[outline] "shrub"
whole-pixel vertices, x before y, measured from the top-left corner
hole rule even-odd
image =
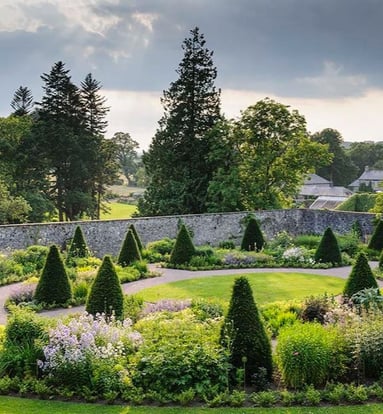
[[[338,265],[342,263],[341,253],[339,247],[337,240],[329,226],[325,231],[318,247],[315,253],[314,259],[318,264],[319,262],[326,263],[331,263],[334,265]]]
[[[158,254],[163,255],[170,254],[174,247],[175,241],[175,239],[165,238],[160,240],[148,243],[147,246],[148,250]]]
[[[356,261],[348,278],[343,292],[344,296],[350,297],[356,293],[363,289],[374,288],[378,288],[377,282],[369,265],[367,258],[363,252],[362,252],[357,255]]]
[[[264,246],[265,242],[263,235],[255,218],[250,217],[247,224],[241,244],[241,250],[252,251],[258,251],[262,250],[263,246]]]
[[[104,314],[109,317],[114,314],[117,319],[122,319],[123,315],[123,295],[120,282],[110,256],[105,256],[90,290],[86,306],[86,311],[93,315],[100,314]]]
[[[139,318],[144,305],[144,301],[142,297],[135,295],[125,295],[124,298],[124,316],[130,319],[134,322],[136,322]]]
[[[137,242],[133,233],[132,230],[128,230],[119,254],[117,261],[118,264],[124,267],[128,266],[137,261],[141,261],[142,259],[140,251],[138,247]]]
[[[293,241],[295,246],[300,246],[304,247],[308,249],[317,249],[321,240],[321,237],[317,235],[300,235],[295,237]]]
[[[383,297],[380,293],[379,288],[370,288],[368,289],[363,289],[352,295],[350,299],[353,304],[362,308],[366,311],[375,311],[382,310],[383,306]]]
[[[74,236],[71,243],[70,247],[68,251],[67,260],[68,264],[72,259],[79,258],[84,258],[89,256],[89,251],[83,234],[82,230],[80,226],[77,226],[74,233]]]
[[[170,263],[176,265],[180,265],[188,263],[191,259],[195,253],[195,248],[189,233],[185,225],[182,224],[177,236],[175,244],[169,259]]]
[[[72,295],[70,283],[62,260],[56,245],[52,245],[49,250],[41,276],[37,285],[34,298],[38,303],[53,304],[61,305],[66,303],[71,299]]]
[[[28,274],[35,273],[41,270],[44,266],[48,252],[48,248],[45,246],[40,246],[36,245],[34,246],[30,246],[23,250],[17,250],[13,252],[11,256],[11,260],[16,263],[22,265],[24,275]]]
[[[326,328],[317,323],[303,324],[294,324],[294,326],[283,328],[280,332],[276,349],[276,360],[282,379],[286,386],[296,388],[303,388],[307,385],[319,386],[324,384],[328,380],[334,379],[338,375],[342,375],[344,370],[342,364],[336,361],[342,361],[342,358],[336,358],[334,354],[342,352],[342,342],[339,332],[335,329]]]
[[[322,296],[316,296],[318,297],[311,296],[304,301],[300,315],[302,320],[308,322],[318,322],[322,324],[325,322],[325,316],[327,312],[328,312],[330,308],[331,300],[326,294]]]
[[[379,258],[378,267],[380,271],[383,271],[383,250],[382,250],[379,256]]]
[[[383,221],[379,220],[370,240],[368,246],[369,249],[372,249],[380,252],[381,251],[383,250]]]
[[[235,281],[232,292],[228,313],[225,319],[221,332],[220,340],[221,344],[227,347],[230,353],[230,362],[233,368],[231,375],[231,381],[235,383],[235,378],[238,370],[246,369],[244,377],[245,383],[250,383],[253,375],[257,373],[261,367],[267,369],[267,379],[271,380],[272,370],[271,346],[260,318],[257,307],[255,303],[250,285],[247,278],[243,277],[239,277]]]
[[[218,246],[221,249],[234,250],[235,248],[236,247],[234,242],[230,240],[226,240],[228,241],[221,241]]]
[[[133,234],[137,244],[137,246],[140,252],[142,253],[143,247],[143,245],[140,238],[139,234],[138,234],[136,229],[133,223],[129,226],[129,230],[131,230]]]
[[[272,337],[277,337],[280,329],[285,326],[293,325],[297,321],[299,316],[301,312],[300,305],[296,304],[292,302],[276,302],[272,303],[269,303],[261,306],[260,311],[265,324],[266,329],[270,333]]]

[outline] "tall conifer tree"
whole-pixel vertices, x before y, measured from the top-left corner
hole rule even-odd
[[[212,143],[208,133],[221,118],[220,107],[220,91],[216,89],[214,84],[217,74],[212,58],[213,53],[206,48],[204,36],[197,27],[190,31],[190,37],[185,39],[182,46],[184,56],[176,72],[180,76],[165,92],[161,101],[164,108],[164,114],[159,123],[159,127],[147,153],[142,157],[148,175],[149,183],[144,196],[139,205],[140,215],[164,215],[186,213],[198,213],[206,211],[207,188],[213,174],[213,166],[208,162],[208,157]]]

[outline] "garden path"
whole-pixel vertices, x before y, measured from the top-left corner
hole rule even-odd
[[[154,278],[144,279],[128,283],[122,285],[124,294],[133,294],[138,292],[143,289],[180,280],[184,280],[212,276],[251,273],[268,273],[272,272],[295,273],[304,273],[318,275],[339,277],[345,279],[349,276],[352,268],[348,266],[326,269],[274,268],[231,269],[226,269],[202,271],[192,271],[173,269],[159,268],[154,265],[149,265],[150,270],[162,274]],[[0,324],[5,324],[7,320],[7,313],[4,307],[5,301],[12,291],[17,288],[20,284],[14,284],[0,287]],[[66,309],[57,309],[41,312],[40,315],[50,317],[55,317],[75,313],[80,313],[84,311],[84,305]],[[377,267],[378,262],[370,262],[371,268]],[[379,286],[383,287],[383,281],[378,281]]]

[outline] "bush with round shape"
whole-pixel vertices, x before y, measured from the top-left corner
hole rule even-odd
[[[265,241],[256,219],[252,217],[250,217],[247,224],[241,244],[241,250],[250,251],[260,251],[264,247]]]
[[[381,220],[380,219],[373,233],[368,245],[368,248],[374,250],[378,251],[382,251],[383,249],[383,221]]]
[[[89,255],[89,251],[83,234],[82,230],[80,226],[77,226],[75,230],[74,234],[68,253],[67,260],[69,261],[70,259],[77,258],[81,258],[88,257]]]
[[[335,236],[330,227],[328,227],[325,231],[323,235],[319,245],[315,253],[314,260],[318,263],[331,263],[334,265],[338,265],[342,263],[342,259],[341,254],[337,240]]]
[[[141,261],[142,259],[141,255],[136,239],[132,230],[130,229],[127,233],[120,251],[117,261],[117,263],[123,267],[129,266],[130,265],[137,261]]]
[[[49,250],[43,270],[36,288],[34,298],[36,302],[51,305],[62,305],[67,303],[72,297],[71,285],[58,249],[56,245],[52,245]]]
[[[131,224],[128,230],[131,230],[134,236],[138,247],[141,253],[142,253],[143,247],[143,245],[139,235],[134,225],[135,224]]]
[[[177,236],[175,244],[169,259],[170,263],[176,265],[180,265],[188,263],[196,252],[195,248],[189,233],[185,225],[182,224]]]
[[[124,300],[120,282],[114,266],[110,257],[111,256],[105,256],[90,290],[86,305],[86,311],[94,316],[99,313],[100,314],[104,313],[108,317],[114,315],[118,319],[123,319],[123,314]]]
[[[257,307],[255,303],[250,285],[246,277],[239,277],[235,281],[230,302],[228,313],[226,317],[220,335],[220,342],[223,346],[227,347],[230,353],[230,362],[233,368],[230,374],[230,382],[234,384],[236,381],[236,375],[239,370],[245,369],[244,379],[246,384],[250,384],[253,376],[257,374],[261,368],[265,368],[267,380],[271,380],[272,372],[272,361],[271,346],[263,325],[261,321]]]
[[[374,288],[378,288],[378,284],[368,263],[366,255],[362,252],[357,255],[356,261],[348,278],[343,292],[343,295],[351,298],[355,294],[360,291],[364,289]]]

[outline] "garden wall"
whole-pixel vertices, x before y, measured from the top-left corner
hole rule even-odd
[[[91,221],[16,225],[6,225],[0,226],[0,251],[4,252],[16,249],[21,249],[34,244],[48,245],[54,243],[63,247],[73,235],[76,226],[80,224],[89,246],[96,256],[101,257],[105,254],[117,255],[130,223],[134,223],[143,243],[161,239],[165,237],[176,238],[178,222],[182,220],[194,234],[194,241],[196,245],[208,244],[215,245],[224,240],[232,240],[238,244],[240,244],[244,228],[243,219],[247,216],[248,212],[240,212],[236,213],[228,213],[156,217],[119,220]],[[375,215],[367,213],[343,212],[335,211],[300,209],[291,209],[289,210],[279,210],[257,211],[253,213],[258,220],[267,239],[284,230],[292,235],[303,234],[321,234],[329,225],[337,233],[344,233],[349,231],[354,221],[358,220],[362,227],[364,235],[372,234],[373,223]]]

